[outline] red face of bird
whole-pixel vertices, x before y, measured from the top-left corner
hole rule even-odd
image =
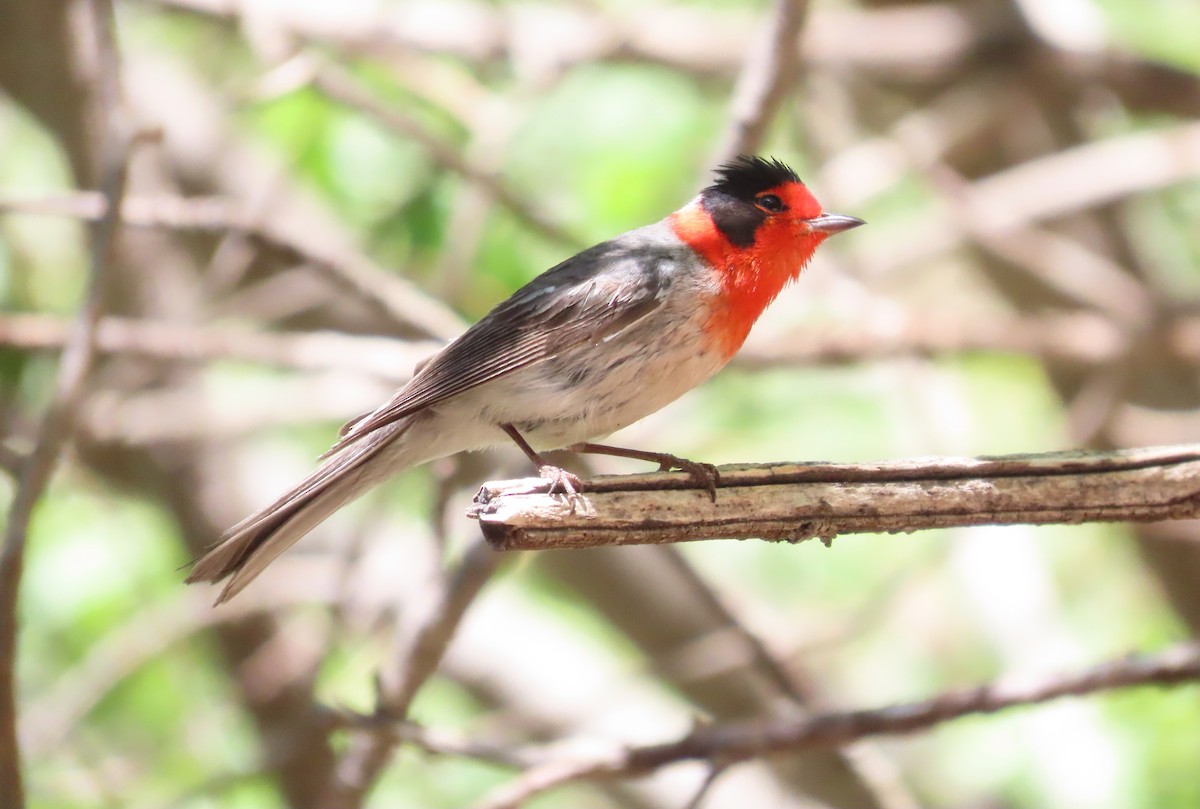
[[[716,181],[701,192],[699,197],[672,217],[672,225],[680,237],[717,269],[732,269],[747,263],[780,270],[790,279],[795,277],[819,245],[829,236],[862,225],[863,221],[854,217],[827,213],[794,172],[780,161],[742,155],[718,169]]]
[[[764,309],[788,283],[796,278],[822,242],[831,235],[865,224],[859,218],[826,212],[793,171],[779,161],[741,155],[717,170],[716,181],[668,220],[675,233],[716,271],[723,294],[720,314],[714,317],[714,327],[726,352],[733,354]]]

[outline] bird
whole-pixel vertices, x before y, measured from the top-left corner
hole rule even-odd
[[[826,212],[793,170],[778,159],[741,154],[716,168],[712,182],[683,207],[660,220],[585,249],[533,279],[421,365],[408,382],[378,408],[346,423],[318,467],[295,487],[233,527],[193,564],[187,582],[226,582],[217,599],[217,605],[237,595],[277,557],[342,506],[402,470],[463,451],[480,450],[513,441],[536,466],[551,490],[575,499],[583,485],[577,477],[544,461],[541,451],[564,449],[642,459],[685,471],[715,499],[716,468],[673,455],[593,443],[658,410],[714,375],[734,356],[767,306],[799,275],[826,237],[866,224],[856,217]]]

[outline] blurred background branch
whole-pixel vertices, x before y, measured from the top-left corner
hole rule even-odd
[[[1128,648],[1157,648],[1200,632],[1200,544],[1194,519],[1122,526],[968,527],[924,532],[894,543],[710,543],[538,552],[499,566],[464,513],[481,481],[526,473],[525,459],[505,451],[448,459],[411,472],[316,532],[227,610],[180,589],[180,565],[308,470],[344,420],[376,405],[422,360],[526,281],[580,247],[661,217],[697,191],[716,157],[752,149],[797,166],[824,204],[872,223],[828,248],[768,313],[733,366],[710,384],[616,439],[721,464],[823,458],[833,470],[884,457],[1007,455],[1079,447],[1091,452],[1200,442],[1200,71],[1193,4],[1103,0],[907,0],[544,4],[430,0],[322,4],[243,0],[117,0],[122,111],[130,132],[155,132],[129,154],[127,192],[111,194],[111,77],[91,46],[90,1],[0,0],[0,487],[12,542],[4,560],[8,654],[0,785],[40,806],[466,806],[562,780],[615,752],[762,724],[800,729],[853,705],[904,705],[1008,672],[1074,670]],[[946,726],[904,741],[873,739],[761,758],[684,761],[640,777],[574,781],[537,799],[544,807],[861,807],[973,806],[1170,809],[1196,806],[1195,688],[1085,700]],[[114,231],[103,296],[97,296],[89,225]],[[575,470],[590,476],[641,470],[611,459]],[[62,393],[72,356],[91,368]]]
[[[96,93],[100,101],[98,185],[109,213],[100,218],[91,234],[87,293],[60,356],[52,396],[41,415],[28,456],[22,460],[7,517],[0,559],[0,805],[17,808],[25,805],[25,778],[19,741],[17,663],[19,624],[18,602],[31,521],[55,471],[75,425],[77,412],[96,359],[96,333],[103,314],[111,273],[109,267],[114,239],[119,223],[118,213],[125,192],[134,133],[123,103],[118,52],[115,39],[113,12],[110,0],[94,0],[78,3],[79,28],[74,46],[92,60]]]
[[[808,0],[777,0],[770,21],[759,41],[747,50],[746,62],[734,86],[726,130],[713,163],[719,165],[741,154],[757,153],[764,142],[767,127],[773,122],[792,88],[800,77],[798,41],[808,10]]]
[[[632,778],[678,762],[696,759],[727,764],[755,756],[775,755],[813,747],[842,745],[865,736],[913,733],[950,720],[1114,688],[1169,685],[1192,682],[1200,677],[1200,647],[1187,643],[1155,654],[1124,657],[1083,671],[1023,684],[999,683],[943,694],[926,701],[864,710],[776,720],[722,724],[699,728],[674,742],[571,756],[569,748],[539,756],[526,751],[515,756],[518,760],[544,759],[543,763],[526,764],[526,772],[479,803],[479,809],[515,809],[536,796],[574,781]]]

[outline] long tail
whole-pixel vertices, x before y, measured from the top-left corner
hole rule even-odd
[[[297,486],[270,505],[234,526],[209,550],[194,563],[186,582],[215,582],[230,577],[215,603],[224,603],[241,591],[281,554],[343,505],[357,498],[382,480],[405,466],[403,453],[397,453],[397,441],[412,423],[407,421],[389,427],[331,456]]]

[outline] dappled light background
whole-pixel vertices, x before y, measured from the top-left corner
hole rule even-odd
[[[485,550],[466,509],[482,481],[529,474],[517,450],[451,458],[406,472],[322,525],[229,605],[212,610],[213,591],[183,586],[181,567],[231,525],[303,477],[346,419],[376,406],[440,345],[532,277],[585,246],[662,217],[694,196],[718,161],[743,148],[794,166],[827,208],[870,224],[831,241],[756,327],[741,355],[716,379],[612,440],[714,463],[872,460],[1169,444],[1200,440],[1200,10],[1190,0],[963,0],[959,2],[586,2],[116,0],[123,113],[137,132],[97,351],[65,459],[32,519],[19,606],[18,709],[29,801],[40,807],[495,807],[523,765],[502,752],[558,740],[596,746],[670,741],[700,723],[891,705],[1006,676],[1043,677],[1191,637],[1200,627],[1200,534],[1192,523],[981,528],[800,543],[724,542],[502,556]],[[1200,804],[1200,690],[1187,687],[1117,692],[945,723],[926,733],[715,768],[708,761],[679,764],[639,778],[572,784],[537,798],[534,807],[1014,807],[1182,809]],[[0,0],[0,454],[0,508],[7,508],[22,455],[30,448],[88,280],[88,222],[101,214],[103,109],[95,56],[79,43],[83,2]],[[387,733],[368,721],[381,691],[398,700],[418,728]],[[637,461],[557,459],[582,474],[646,471]]]

